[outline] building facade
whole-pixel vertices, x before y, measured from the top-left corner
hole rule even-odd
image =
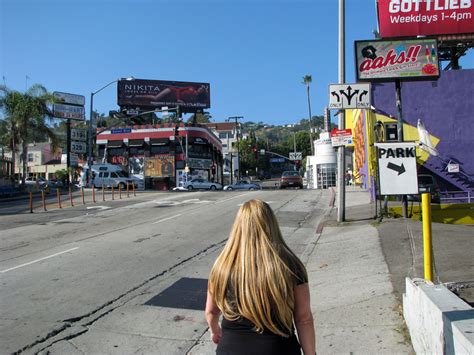
[[[146,188],[161,190],[171,189],[183,185],[187,180],[199,177],[211,181],[222,183],[223,177],[223,166],[222,143],[207,127],[193,126],[182,124],[172,124],[152,125],[114,128],[98,133],[96,137],[98,152],[96,163],[109,163],[123,166],[123,170],[136,177],[144,180]]]

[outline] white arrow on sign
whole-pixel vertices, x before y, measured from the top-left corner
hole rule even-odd
[[[295,160],[302,160],[302,152],[290,152],[289,155],[289,159],[294,161]]]
[[[354,84],[329,84],[329,109],[366,109],[370,108],[371,104],[371,99],[370,101],[371,94],[370,87],[370,83],[358,83]]]

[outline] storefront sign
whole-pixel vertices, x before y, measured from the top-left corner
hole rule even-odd
[[[85,98],[83,95],[79,95],[61,92],[53,92],[53,94],[57,102],[58,103],[74,105],[79,106],[84,106],[85,104]]]
[[[471,0],[377,0],[377,10],[380,36],[383,38],[425,35],[440,35],[470,33],[474,33],[474,2]]]
[[[80,120],[84,120],[85,116],[85,113],[84,108],[85,107],[62,104],[53,104],[53,111],[54,117],[59,118],[67,119]]]
[[[175,164],[174,156],[168,155],[163,155],[159,156],[156,156],[152,158],[145,158],[145,177],[170,177],[174,176],[174,162]]]
[[[390,79],[410,79],[425,78],[434,79],[439,76],[438,49],[436,40],[432,39],[415,39],[417,40],[395,41],[355,41],[357,79],[363,81],[370,81],[374,80],[387,81]]]

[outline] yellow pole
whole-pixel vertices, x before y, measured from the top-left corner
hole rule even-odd
[[[424,275],[426,280],[432,281],[432,269],[433,271],[432,262],[432,244],[431,221],[431,198],[430,193],[422,193],[422,212],[423,234],[424,262]]]

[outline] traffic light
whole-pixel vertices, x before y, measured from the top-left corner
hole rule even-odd
[[[258,151],[257,147],[254,146],[252,149],[252,150],[254,154],[255,159],[258,160]]]

